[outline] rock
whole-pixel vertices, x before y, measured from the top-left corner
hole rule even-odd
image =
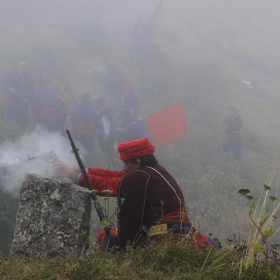
[[[90,191],[68,182],[62,181],[56,179],[43,177],[33,174],[27,174],[26,178],[21,187],[20,194],[19,208],[17,214],[16,224],[14,236],[11,248],[11,256],[29,256],[44,257],[63,256],[82,253],[88,247],[88,239],[90,228],[91,198]]]

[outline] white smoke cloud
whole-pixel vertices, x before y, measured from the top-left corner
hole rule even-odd
[[[5,172],[1,178],[1,184],[4,188],[6,190],[14,194],[17,194],[24,179],[26,173],[35,173],[53,177],[52,162],[47,162],[39,158],[28,160],[30,158],[38,156],[53,151],[57,156],[59,160],[65,162],[71,166],[78,166],[75,157],[71,151],[72,149],[67,135],[63,136],[60,132],[51,133],[38,126],[31,134],[26,134],[16,141],[15,142],[7,141],[2,145],[0,147],[0,168],[2,169],[1,173]]]

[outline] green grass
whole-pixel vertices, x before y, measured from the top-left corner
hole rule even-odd
[[[262,280],[269,279],[277,279],[280,275],[280,269],[272,261],[270,269],[264,262],[257,262],[252,266],[245,268],[242,262],[243,257],[236,249],[232,248],[224,249],[216,251],[212,250],[198,250],[191,242],[187,243],[175,243],[167,241],[159,244],[152,244],[145,248],[140,248],[135,250],[128,248],[127,253],[122,253],[118,252],[114,254],[99,252],[92,253],[84,256],[75,256],[64,258],[41,259],[29,258],[13,258],[7,257],[0,260],[0,276],[1,280],[37,280],[41,279],[48,280],[69,280],[112,279],[206,279],[221,279],[225,280],[230,279],[258,279]]]

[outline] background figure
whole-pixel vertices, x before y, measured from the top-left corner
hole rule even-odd
[[[65,91],[70,92],[70,88],[68,79],[64,72],[60,66],[57,66],[52,73],[52,75],[53,79],[59,81],[61,86],[63,87]]]
[[[138,63],[138,60],[139,56],[146,52],[149,45],[153,43],[153,38],[151,29],[147,23],[143,23],[140,16],[139,15],[136,17],[136,21],[132,29],[130,38],[129,47],[129,52],[131,61],[134,62],[135,59]]]
[[[33,81],[29,73],[30,69],[30,63],[24,62],[20,62],[17,66],[16,70],[9,73],[1,79],[1,84],[7,96],[7,101],[6,112],[8,120],[13,120],[17,124],[25,128],[28,121],[29,105],[32,99],[35,92],[35,89]]]
[[[92,160],[93,156],[94,146],[94,130],[97,126],[95,110],[94,109],[90,102],[90,95],[86,93],[82,95],[81,103],[76,106],[71,117],[71,121],[73,125],[73,138],[81,143],[85,150],[86,151],[85,158],[88,161]]]
[[[96,104],[97,110],[97,117],[98,127],[97,125],[98,133],[98,138],[101,151],[106,155],[107,159],[107,166],[110,170],[110,168],[115,168],[114,159],[114,154],[116,153],[114,147],[115,143],[114,138],[114,117],[113,110],[106,102],[105,98],[103,97],[98,97]]]
[[[224,152],[228,152],[233,151],[235,157],[238,161],[238,162],[242,164],[242,157],[243,147],[244,141],[242,132],[244,128],[243,121],[242,117],[238,114],[236,108],[233,106],[228,106],[227,108],[231,113],[231,115],[229,119],[225,120],[223,124],[226,124],[226,129],[225,131],[227,135],[227,139],[222,145],[222,149]]]
[[[123,142],[131,140],[135,140],[143,138],[148,138],[148,129],[146,123],[140,118],[138,110],[130,110],[130,116],[131,122],[126,126],[122,128],[116,130],[116,138],[118,142]]]
[[[116,96],[114,95],[120,96],[123,94],[124,90],[124,72],[115,64],[111,63],[110,64],[108,59],[106,56],[102,56],[101,59],[102,66],[105,69],[104,74],[102,78],[102,81],[112,96]]]
[[[126,79],[124,83],[125,90],[125,94],[123,106],[123,114],[121,123],[120,127],[123,128],[130,124],[132,120],[131,111],[132,110],[136,112],[139,112],[140,110],[140,104],[138,95],[136,94],[134,90],[133,81],[129,79]]]
[[[32,108],[38,119],[38,123],[43,126],[51,132],[57,132],[60,128],[60,114],[62,106],[62,103],[57,94],[51,89],[52,83],[52,78],[50,74],[45,74],[41,77],[42,89],[34,97],[32,104]]]
[[[64,131],[65,124],[66,118],[70,111],[71,105],[70,99],[69,98],[68,93],[61,82],[57,80],[53,80],[52,85],[52,89],[57,95],[61,102],[60,117],[60,127],[61,131]]]
[[[153,10],[152,12],[146,21],[142,21],[140,16],[138,15],[137,15],[135,24],[133,26],[130,38],[130,44],[129,48],[130,54],[132,61],[134,60],[134,55],[145,54],[150,46],[150,45],[154,44],[153,36],[153,32],[157,24],[163,7],[164,1],[165,0],[160,0]]]

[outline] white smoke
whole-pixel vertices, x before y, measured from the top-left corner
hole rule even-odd
[[[1,184],[4,188],[6,190],[14,194],[17,194],[24,179],[26,173],[34,173],[49,176],[53,176],[52,161],[48,162],[40,158],[29,160],[26,159],[39,156],[52,151],[58,156],[58,160],[65,162],[71,166],[78,166],[74,156],[71,152],[72,149],[67,134],[63,135],[59,132],[51,133],[38,126],[31,134],[26,134],[16,141],[15,142],[7,141],[2,145],[0,147],[0,163],[1,173],[5,172],[1,177]]]

